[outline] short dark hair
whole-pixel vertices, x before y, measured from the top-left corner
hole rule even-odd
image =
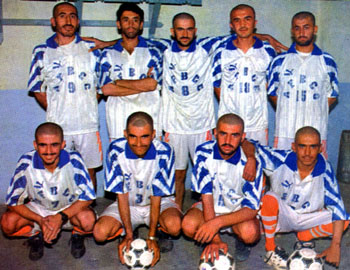
[[[121,19],[121,17],[124,11],[131,11],[139,15],[140,17],[141,22],[145,21],[144,20],[144,12],[137,4],[133,3],[123,3],[119,8],[116,13],[117,19],[117,21],[120,21]]]
[[[232,9],[230,12],[230,18],[231,16],[231,15],[234,11],[239,10],[245,9],[247,8],[252,10],[254,15],[254,19],[256,18],[256,14],[254,8],[252,6],[245,4],[240,4],[238,5],[233,8]]]
[[[153,124],[153,120],[151,116],[145,112],[139,111],[140,112],[136,112],[132,113],[127,119],[126,128],[127,132],[130,125],[140,127],[142,127],[148,124],[149,125],[151,126],[152,130],[154,129]]]
[[[314,14],[310,12],[306,11],[302,11],[297,13],[293,16],[291,23],[292,23],[292,26],[295,19],[303,19],[310,18],[314,26],[316,25],[316,20]]]
[[[321,136],[319,131],[315,128],[311,126],[305,126],[301,128],[296,131],[294,140],[295,144],[297,140],[300,136],[307,134],[312,135],[316,135],[318,137],[319,141],[320,144],[321,142]]]
[[[194,24],[196,24],[196,22],[194,16],[190,14],[185,12],[182,12],[177,14],[173,17],[172,21],[172,25],[174,28],[174,24],[177,19],[190,19],[194,21]]]
[[[78,17],[78,11],[75,5],[72,4],[67,2],[62,2],[60,3],[59,3],[54,6],[52,15],[55,19],[56,15],[56,14],[58,7],[59,7],[63,5],[68,5],[74,8],[76,12],[76,13]]]
[[[242,126],[242,132],[244,132],[244,120],[238,115],[232,113],[228,113],[223,115],[218,119],[216,128],[218,128],[219,124],[222,123],[228,124],[231,125],[238,125]]]
[[[38,140],[38,137],[43,134],[55,135],[59,135],[61,139],[61,141],[63,141],[64,135],[62,127],[55,123],[51,122],[46,122],[41,124],[36,128],[35,133],[35,140]]]

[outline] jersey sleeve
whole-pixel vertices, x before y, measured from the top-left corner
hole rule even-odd
[[[210,150],[206,149],[201,145],[197,147],[195,154],[194,163],[192,171],[191,186],[192,191],[202,194],[212,194],[213,186],[211,177],[206,162],[208,157],[207,154],[208,154]]]
[[[280,76],[281,68],[284,58],[281,54],[280,56],[276,57],[270,64],[267,74],[267,79],[268,85],[267,92],[269,96],[278,96],[278,90],[280,83]]]
[[[112,64],[111,57],[109,51],[109,49],[107,48],[101,53],[99,63],[99,82],[98,87],[102,89],[103,86],[109,83],[113,82],[112,77],[111,79],[112,69]]]
[[[215,88],[219,88],[221,87],[222,73],[222,60],[221,62],[222,52],[223,46],[222,44],[214,54],[213,56],[212,73],[213,81],[213,85]]]
[[[329,83],[327,91],[327,97],[330,98],[335,98],[339,96],[339,90],[338,83],[339,85],[338,76],[337,66],[332,56],[327,53],[323,53],[325,54],[323,55],[329,80]]]
[[[33,51],[29,74],[28,87],[29,92],[44,92],[46,91],[46,87],[42,87],[44,79],[43,77],[42,70],[44,65],[43,62],[44,55],[46,46],[42,45],[35,47]]]
[[[151,59],[148,64],[148,68],[152,68],[151,77],[155,79],[161,86],[162,83],[162,73],[163,69],[162,67],[163,59],[163,55],[160,49],[153,45],[149,45],[149,51],[151,55]]]

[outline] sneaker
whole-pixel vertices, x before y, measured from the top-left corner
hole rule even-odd
[[[28,240],[28,244],[30,248],[29,255],[29,259],[33,261],[36,261],[43,257],[44,249],[44,243],[42,234],[40,231],[40,233],[30,237]]]
[[[303,248],[305,248],[314,249],[315,247],[315,243],[312,239],[311,241],[297,241],[294,246],[294,250],[299,250]]]
[[[279,270],[283,270],[287,269],[287,261],[289,256],[284,249],[278,246],[277,245],[274,251],[268,251],[265,256],[264,261],[266,263],[274,267],[274,269]]]
[[[71,247],[71,253],[73,257],[77,259],[82,257],[85,253],[86,249],[84,243],[84,236],[79,234],[72,234],[70,241]]]
[[[171,236],[167,234],[160,230],[157,231],[158,243],[159,249],[161,253],[166,253],[172,250],[174,245],[172,240]]]
[[[249,257],[251,249],[249,245],[247,245],[242,241],[238,239],[236,239],[235,248],[235,259],[240,262],[247,260]]]

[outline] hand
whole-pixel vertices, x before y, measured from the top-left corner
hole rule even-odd
[[[150,67],[147,73],[147,76],[148,78],[151,77],[153,69],[153,65],[152,67]]]
[[[319,257],[325,257],[326,262],[331,265],[337,267],[339,266],[341,254],[341,250],[340,245],[331,245],[330,247],[325,250],[321,253],[316,256]]]
[[[159,260],[160,258],[160,251],[159,247],[157,243],[157,241],[148,239],[146,240],[148,248],[149,251],[153,251],[154,255],[151,265],[152,268]]]
[[[126,248],[126,252],[128,252],[130,249],[131,243],[133,240],[133,238],[132,233],[129,237],[127,234],[119,245],[118,248],[118,253],[120,261],[123,264],[125,264],[124,256],[123,255],[123,251],[124,247]]]
[[[56,239],[58,235],[61,230],[62,224],[62,220],[61,215],[57,214],[55,215],[50,215],[43,218],[41,224],[40,224],[43,234],[44,241],[50,244],[52,243],[52,240]]]
[[[205,261],[208,261],[210,254],[210,261],[214,263],[214,259],[219,259],[219,250],[222,249],[225,254],[227,253],[228,249],[228,247],[226,243],[221,241],[214,241],[205,247],[204,251],[202,252],[201,257],[205,259]]]
[[[90,49],[89,48],[89,52],[91,52],[98,49],[102,49],[109,46],[113,45],[115,42],[116,41],[110,42],[103,41],[93,37],[82,37],[83,40],[87,41],[91,41],[95,43],[95,47],[94,47]]]
[[[266,35],[266,38],[271,45],[276,51],[277,53],[281,53],[282,51],[283,50],[287,51],[289,48],[284,45],[277,40],[271,36],[270,35]]]
[[[256,174],[256,159],[254,158],[247,158],[247,161],[244,168],[243,174],[243,178],[248,181],[253,182],[255,180]]]
[[[216,227],[216,223],[215,219],[211,219],[213,220],[210,220],[201,225],[194,237],[194,240],[201,243],[209,243],[217,233],[218,232],[220,228],[217,226]]]

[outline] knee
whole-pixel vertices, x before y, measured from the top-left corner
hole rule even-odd
[[[165,229],[167,233],[173,236],[177,236],[180,234],[181,230],[181,217],[179,216],[175,216],[167,218],[164,222],[163,221],[165,228],[163,229]]]
[[[2,232],[6,235],[10,235],[14,233],[16,229],[16,224],[18,220],[15,213],[7,211],[1,217],[1,222],[0,220]]]
[[[77,217],[78,220],[82,230],[86,232],[90,232],[93,230],[96,219],[95,214],[92,210],[88,209],[88,210],[83,211],[78,214]]]
[[[247,222],[239,229],[238,234],[239,238],[245,243],[248,244],[252,244],[256,242],[260,239],[260,227],[257,220],[257,222]]]
[[[181,225],[183,233],[188,237],[193,238],[195,234],[198,229],[198,222],[192,218],[188,216],[185,216],[182,221],[182,223]]]
[[[107,240],[109,232],[108,233],[108,229],[100,222],[98,220],[93,229],[93,233],[94,239],[98,242],[103,242]]]

